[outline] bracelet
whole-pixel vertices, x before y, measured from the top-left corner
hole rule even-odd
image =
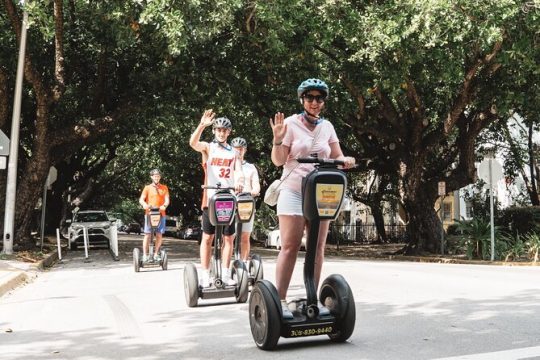
[[[282,145],[283,141],[281,141],[277,143],[275,142],[274,141],[273,145],[278,146]]]

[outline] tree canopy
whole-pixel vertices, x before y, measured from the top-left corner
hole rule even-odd
[[[376,1],[291,0],[261,1],[136,1],[100,2],[76,0],[65,2],[58,0],[28,4],[32,20],[26,71],[26,83],[21,147],[26,150],[21,161],[36,178],[25,186],[25,176],[18,188],[28,191],[28,206],[16,209],[21,227],[39,196],[28,190],[43,183],[50,164],[64,164],[68,178],[55,190],[59,195],[86,178],[72,179],[78,167],[101,159],[103,170],[90,177],[98,186],[92,200],[111,204],[136,198],[151,166],[162,167],[173,191],[175,211],[196,211],[201,178],[200,157],[186,144],[205,107],[233,119],[234,133],[248,139],[249,151],[267,185],[278,173],[269,160],[271,137],[267,119],[278,110],[289,114],[299,110],[295,89],[307,77],[323,78],[332,86],[325,116],[334,123],[346,154],[371,160],[365,167],[389,184],[378,189],[397,198],[408,215],[409,251],[435,250],[441,226],[433,209],[438,181],[446,181],[448,192],[476,181],[475,162],[483,131],[497,131],[516,110],[537,127],[540,4],[536,1],[485,1],[481,2],[434,0]],[[10,30],[0,35],[0,94],[11,94],[16,57],[16,39],[20,31],[20,11],[13,1],[5,0],[0,12],[0,23]],[[0,102],[0,125],[5,128],[10,101]],[[40,114],[40,102],[47,106],[47,114]],[[39,135],[40,124],[44,124],[47,136]],[[106,191],[113,185],[115,194]]]

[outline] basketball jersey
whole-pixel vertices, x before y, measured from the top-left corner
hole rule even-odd
[[[233,147],[227,144],[226,147],[221,145],[217,142],[209,142],[208,156],[207,160],[203,164],[205,175],[204,184],[210,186],[216,186],[219,182],[222,187],[234,187],[234,169],[236,157],[236,152]],[[202,208],[208,207],[208,199],[212,197],[215,194],[216,190],[210,189],[205,189],[203,193],[203,199],[201,204]]]

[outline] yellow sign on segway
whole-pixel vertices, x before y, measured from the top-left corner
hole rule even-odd
[[[319,216],[329,216],[333,217],[339,209],[343,197],[344,189],[344,184],[328,184],[316,183],[316,202]]]
[[[238,202],[237,206],[238,214],[240,221],[248,221],[251,219],[253,211],[254,205],[252,201],[248,202]]]

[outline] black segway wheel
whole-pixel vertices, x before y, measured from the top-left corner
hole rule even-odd
[[[249,272],[250,276],[254,279],[253,282],[255,283],[258,281],[263,279],[263,273],[262,260],[260,256],[255,254],[251,258],[250,262],[249,263]]]
[[[243,261],[239,260],[235,260],[232,265],[231,274],[231,278],[236,281],[236,301],[239,303],[244,303],[247,301],[249,293],[248,274],[247,270]]]
[[[279,297],[276,289],[272,283],[267,280],[261,280],[254,285],[249,302],[249,307],[250,325],[253,338],[257,346],[264,350],[271,350],[275,348],[280,337],[281,321],[282,317]]]
[[[336,319],[336,331],[328,335],[332,341],[339,342],[344,342],[351,336],[354,330],[356,317],[354,297],[350,288],[343,276],[337,274],[333,274],[326,278],[322,283],[319,298],[323,305],[327,307]]]
[[[134,248],[133,251],[133,263],[135,272],[139,272],[140,270],[140,251],[138,248]]]
[[[167,253],[165,250],[161,250],[160,252],[161,260],[161,264],[162,270],[167,270],[168,266],[168,258]]]
[[[184,271],[184,290],[185,294],[186,302],[189,307],[196,307],[198,302],[199,294],[197,269],[196,271],[195,265],[190,263],[185,266]]]

